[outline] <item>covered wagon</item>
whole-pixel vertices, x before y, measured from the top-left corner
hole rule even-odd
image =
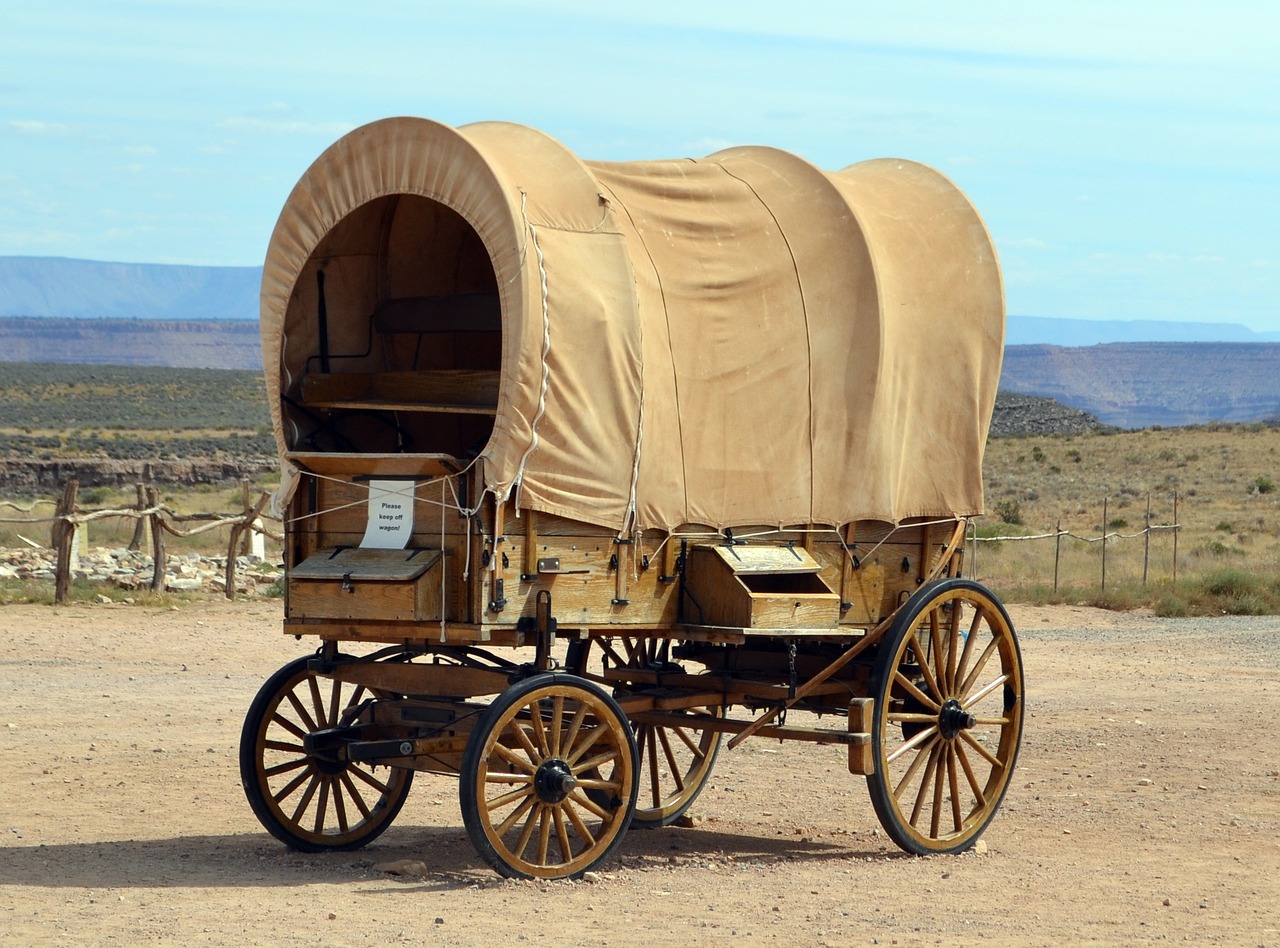
[[[964,524],[983,509],[981,462],[1003,353],[1004,309],[998,262],[982,221],[961,192],[937,171],[905,160],[870,160],[830,173],[772,147],[731,148],[700,160],[584,162],[550,137],[524,126],[486,122],[460,128],[400,117],[357,128],[320,155],[288,197],[266,254],[261,316],[266,384],[283,473],[277,501],[286,524],[284,632],[318,639],[316,651],[287,665],[263,685],[244,723],[240,767],[248,800],[268,831],[298,850],[354,849],[377,837],[395,819],[417,770],[458,776],[464,826],[482,856],[506,876],[576,876],[609,857],[630,825],[663,826],[681,817],[709,777],[723,736],[731,747],[753,735],[841,746],[892,840],[912,853],[956,852],[970,847],[997,812],[1016,760],[1022,725],[1023,676],[1015,633],[998,599],[962,574]],[[802,711],[832,717],[830,727],[794,723]]]

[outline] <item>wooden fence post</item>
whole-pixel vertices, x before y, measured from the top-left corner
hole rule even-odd
[[[1177,580],[1178,540],[1180,530],[1180,524],[1178,516],[1178,491],[1175,490],[1173,496],[1173,549],[1172,572],[1172,585],[1176,588]]]
[[[255,506],[247,508],[241,521],[232,524],[225,573],[225,595],[228,600],[234,600],[235,594],[235,583],[237,548],[242,535],[247,537],[252,535],[253,525],[271,496],[264,492]],[[248,482],[246,479],[245,484],[247,489]]]
[[[146,495],[142,483],[135,484],[137,508],[139,515],[135,521],[134,534],[127,547],[131,551],[139,551],[149,544],[148,529],[150,519],[142,515],[142,511],[146,509]]]
[[[63,493],[56,506],[55,517],[51,532],[51,539],[57,555],[55,573],[55,603],[63,603],[67,600],[72,577],[71,561],[75,530],[75,524],[69,519],[74,513],[79,480],[71,479],[64,487]]]
[[[1055,544],[1054,577],[1053,588],[1056,595],[1059,587],[1059,565],[1060,561],[1061,531],[1061,521],[1058,517],[1055,530]]]
[[[1148,491],[1144,530],[1144,551],[1142,581],[1142,587],[1146,588],[1148,577],[1150,537],[1151,515],[1151,495]]]
[[[242,512],[247,519],[252,508],[250,500],[250,482],[248,478],[242,478],[241,484],[242,488]],[[241,544],[240,555],[250,556],[252,534],[252,530],[243,530],[241,538]]]
[[[152,592],[163,592],[165,587],[166,559],[163,522],[159,507],[159,497],[158,490],[152,486],[146,487],[147,506],[155,510],[149,517],[150,527],[152,536],[153,572],[151,587]]]
[[[1101,591],[1105,594],[1106,584],[1106,564],[1108,511],[1108,502],[1109,498],[1104,497],[1104,503],[1102,523],[1102,536],[1101,540],[1102,546],[1101,571]]]

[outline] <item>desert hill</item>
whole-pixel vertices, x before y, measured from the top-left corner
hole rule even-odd
[[[1094,415],[1107,424],[1123,428],[1190,425],[1214,421],[1249,422],[1280,417],[1280,343],[1122,343],[1084,347],[1007,346],[1001,380],[1001,389],[1051,398]]]

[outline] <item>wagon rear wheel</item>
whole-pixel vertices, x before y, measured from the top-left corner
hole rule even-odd
[[[320,677],[309,670],[310,657],[305,656],[284,666],[266,681],[250,706],[242,731],[239,755],[242,786],[253,812],[272,835],[294,849],[309,852],[356,849],[372,841],[390,825],[402,807],[412,784],[413,771],[399,768],[374,769],[371,765],[338,760],[334,755],[309,750],[305,745],[308,736],[324,729],[351,725],[366,702],[380,695],[360,686]]]
[[[973,845],[994,817],[1009,784],[1020,744],[1023,716],[1023,670],[1017,640],[1005,609],[985,587],[966,579],[943,579],[920,588],[893,625],[880,647],[872,686],[876,709],[871,741],[877,772],[867,777],[872,803],[885,831],[902,849],[918,854],[962,852]]]
[[[678,726],[632,723],[639,756],[638,770],[640,787],[632,825],[648,829],[671,825],[690,808],[710,777],[721,743],[721,733],[701,727],[691,716],[688,724]],[[683,671],[682,667],[665,662],[663,650],[667,640],[651,637],[619,636],[592,640],[609,666],[622,669]],[[724,707],[692,708],[692,714],[723,718]],[[585,651],[574,656],[584,665],[586,658]]]
[[[498,695],[479,720],[464,753],[460,782],[460,800],[464,824],[475,847],[502,876],[553,879],[579,876],[608,857],[624,837],[636,802],[637,751],[628,722],[615,701],[596,684],[571,676],[544,674],[528,678]]]

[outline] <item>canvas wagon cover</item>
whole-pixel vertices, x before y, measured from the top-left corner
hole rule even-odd
[[[501,382],[494,431],[482,453],[485,487],[502,499],[516,490],[520,506],[618,529],[818,524],[976,514],[983,508],[981,465],[1003,352],[1004,306],[998,262],[983,222],[962,193],[940,173],[908,160],[878,159],[828,173],[786,152],[764,147],[732,148],[698,160],[585,163],[553,139],[525,126],[487,122],[455,128],[418,118],[394,118],[358,128],[331,146],[303,175],[281,213],[266,256],[261,299],[261,322],[267,385],[278,445],[287,452],[279,396],[295,385],[318,344],[313,300],[302,276],[325,235],[360,208],[387,195],[423,195],[458,212],[482,239],[496,278],[502,310]],[[357,266],[386,252],[378,226],[345,230],[344,247],[325,247],[327,267]],[[340,281],[331,280],[330,319],[368,300],[343,300]]]

